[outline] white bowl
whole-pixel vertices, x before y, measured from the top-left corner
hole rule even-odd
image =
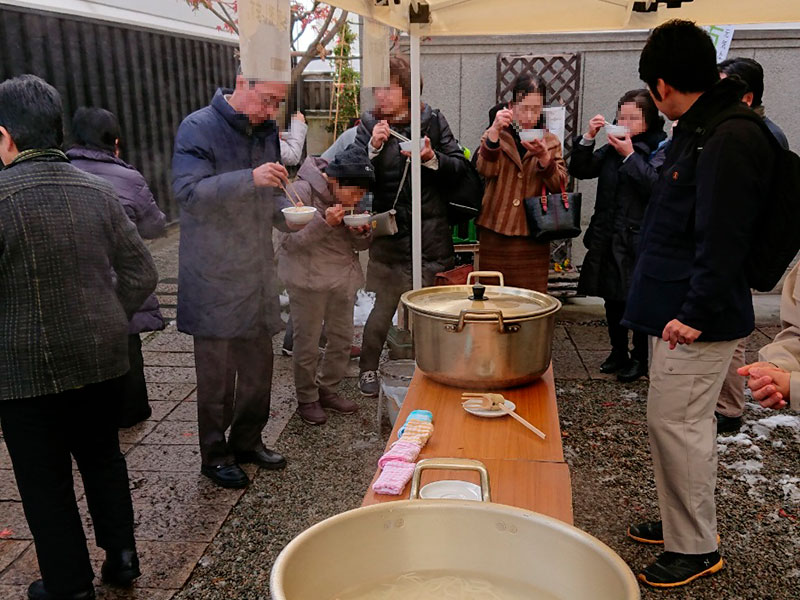
[[[607,135],[609,135],[620,138],[624,138],[629,132],[629,128],[619,125],[610,124],[606,123],[604,126]]]
[[[282,212],[287,223],[294,225],[304,225],[310,222],[313,218],[316,211],[316,207],[306,206],[295,207],[290,207],[282,208]]]
[[[401,151],[408,152],[410,153],[412,150],[412,141],[406,142],[400,142],[399,145]],[[420,150],[423,150],[425,146],[425,142],[424,138],[420,138]]]
[[[359,214],[347,214],[342,218],[346,226],[353,227],[360,227],[369,223],[372,217],[370,213],[361,213]]]
[[[535,140],[540,140],[544,139],[545,131],[544,129],[524,129],[520,131],[520,137],[521,141],[526,142],[531,142]]]

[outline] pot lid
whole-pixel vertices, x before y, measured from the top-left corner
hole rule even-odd
[[[548,315],[560,309],[561,302],[549,295],[522,288],[478,285],[437,286],[406,292],[402,297],[402,302],[414,311],[432,316],[454,319],[458,319],[463,311],[470,311],[466,318],[471,321],[497,319],[496,312],[501,311],[504,320],[518,320]]]

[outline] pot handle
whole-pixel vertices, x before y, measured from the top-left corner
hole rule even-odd
[[[409,499],[414,500],[420,499],[419,495],[421,475],[424,470],[453,470],[476,471],[480,474],[480,483],[482,498],[482,502],[491,502],[490,485],[488,472],[485,466],[482,462],[476,460],[459,458],[431,458],[420,460],[417,464],[413,474]]]
[[[465,329],[467,315],[477,315],[484,316],[488,315],[495,316],[498,321],[498,325],[499,333],[513,333],[519,330],[519,325],[505,325],[503,315],[501,310],[497,309],[478,310],[464,309],[459,313],[459,319],[457,324],[448,324],[444,326],[448,332],[459,333]]]
[[[498,278],[500,283],[500,287],[504,287],[504,276],[502,272],[496,271],[473,271],[468,274],[466,286],[470,286],[474,278],[479,277],[494,277]]]

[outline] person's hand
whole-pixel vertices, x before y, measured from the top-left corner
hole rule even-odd
[[[390,135],[390,127],[388,121],[382,120],[374,126],[370,143],[375,150],[379,150],[388,139]]]
[[[288,173],[281,163],[265,163],[253,169],[253,179],[256,187],[272,187],[276,188],[280,187],[288,182]]]
[[[298,111],[292,116],[292,120],[295,120],[305,124],[306,120],[302,112]]]
[[[513,111],[507,108],[503,108],[497,113],[488,133],[488,136],[491,141],[496,143],[499,139],[500,133],[505,129],[510,126],[513,120]]]
[[[634,152],[630,134],[626,134],[624,138],[619,138],[610,134],[608,137],[608,143],[617,151],[619,155],[625,158]]]
[[[370,223],[355,227],[348,227],[351,231],[359,235],[365,235],[370,232],[372,228]]]
[[[763,408],[780,409],[784,408],[788,405],[790,398],[790,389],[791,373],[768,362],[756,362],[737,369],[738,374],[749,377],[748,384],[753,397]]]
[[[435,153],[433,149],[429,138],[426,136],[424,139],[424,145],[422,149],[420,154],[421,158],[421,162],[425,163],[431,160],[435,157]],[[401,155],[408,157],[411,157],[411,152],[401,151]]]
[[[340,204],[336,204],[335,206],[327,207],[325,215],[325,220],[329,226],[333,227],[337,226],[342,223],[343,218],[345,214],[344,207]]]
[[[545,144],[543,140],[534,140],[530,142],[522,142],[523,147],[524,147],[536,157],[541,167],[546,168],[550,163],[552,159],[550,152]]]
[[[589,139],[594,139],[597,134],[601,128],[605,126],[605,119],[603,115],[599,114],[592,118],[589,122],[589,127],[585,135]]]
[[[691,344],[698,339],[702,332],[682,323],[676,319],[672,319],[665,327],[662,333],[662,340],[670,343],[670,350],[673,350],[679,344]]]

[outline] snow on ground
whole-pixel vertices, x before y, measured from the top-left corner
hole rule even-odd
[[[371,292],[367,292],[363,290],[358,290],[356,301],[354,308],[354,322],[355,326],[364,326],[371,311],[374,306],[375,300],[375,294]]]

